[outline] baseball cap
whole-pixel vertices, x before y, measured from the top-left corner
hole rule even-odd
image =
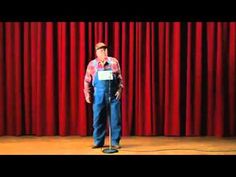
[[[108,48],[107,45],[101,42],[100,42],[96,44],[95,47],[96,50],[103,48]]]

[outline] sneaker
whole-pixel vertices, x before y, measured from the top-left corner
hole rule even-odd
[[[119,145],[112,145],[112,147],[116,149],[120,149],[122,147]]]

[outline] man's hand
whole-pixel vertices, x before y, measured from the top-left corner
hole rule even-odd
[[[115,95],[117,100],[119,100],[121,97],[122,90],[120,88],[116,93]]]
[[[88,96],[84,99],[86,99],[86,102],[90,104],[91,102],[92,104],[91,96]]]

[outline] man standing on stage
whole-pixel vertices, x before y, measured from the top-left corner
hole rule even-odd
[[[85,98],[87,103],[93,103],[93,126],[94,130],[93,132],[94,142],[94,146],[91,148],[99,148],[104,146],[105,136],[106,130],[107,110],[107,106],[109,95],[108,95],[110,90],[111,102],[111,108],[110,106],[111,114],[111,127],[112,133],[111,131],[112,148],[120,148],[121,128],[121,114],[120,107],[121,105],[120,100],[123,86],[121,72],[119,63],[117,59],[113,57],[108,57],[108,47],[104,43],[100,42],[95,45],[96,55],[98,57],[89,62],[87,67],[85,76],[84,81],[84,90]]]

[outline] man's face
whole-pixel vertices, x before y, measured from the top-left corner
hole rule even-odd
[[[107,48],[103,48],[96,50],[96,54],[98,58],[103,59],[106,57],[107,57]]]

